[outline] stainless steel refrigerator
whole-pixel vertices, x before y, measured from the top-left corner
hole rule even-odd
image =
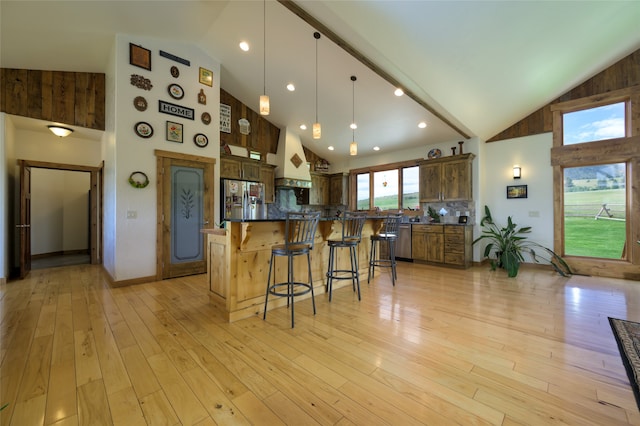
[[[266,219],[266,205],[264,202],[264,184],[259,182],[246,181],[226,179],[221,179],[221,216],[222,220],[235,219],[249,220]]]

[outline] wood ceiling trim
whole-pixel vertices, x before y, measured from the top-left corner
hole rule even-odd
[[[443,122],[466,139],[471,138],[468,134],[462,130],[415,94],[406,88],[397,80],[335,33],[291,0],[278,0],[278,2],[312,27],[324,35],[349,54],[368,68],[395,87],[401,87],[406,95]]]

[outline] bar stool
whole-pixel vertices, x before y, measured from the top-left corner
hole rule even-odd
[[[327,275],[327,290],[329,294],[329,302],[332,298],[332,288],[333,280],[339,280],[348,279],[352,280],[352,287],[355,292],[357,287],[358,300],[361,300],[359,277],[357,254],[357,247],[361,240],[362,231],[366,218],[366,214],[357,212],[345,212],[341,219],[342,225],[341,237],[326,240],[330,248]],[[350,269],[336,269],[335,262],[338,248],[349,248]]]
[[[291,308],[291,327],[294,328],[294,297],[311,292],[314,316],[316,312],[311,269],[310,253],[314,245],[315,234],[321,212],[302,213],[298,212],[289,212],[286,217],[285,234],[284,244],[279,244],[272,246],[272,250],[269,271],[265,300],[263,320],[266,319],[267,307],[269,294],[281,297],[287,297],[287,306]],[[294,256],[306,255],[308,267],[308,283],[294,281],[293,266]],[[277,256],[286,256],[288,263],[287,282],[275,283],[276,270],[273,266]],[[271,273],[273,269],[273,284],[271,280]]]
[[[398,233],[399,224],[402,216],[401,214],[388,214],[384,220],[382,229],[379,233],[371,235],[371,247],[368,274],[368,283],[371,277],[375,272],[375,267],[387,267],[391,268],[392,281],[393,287],[397,278],[396,267],[395,251]],[[386,241],[388,252],[388,259],[383,259],[379,258],[379,245]]]

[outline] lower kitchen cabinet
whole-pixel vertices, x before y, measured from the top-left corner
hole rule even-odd
[[[414,224],[412,227],[412,257],[414,261],[466,268],[470,267],[472,263],[473,226],[469,226],[438,224]]]

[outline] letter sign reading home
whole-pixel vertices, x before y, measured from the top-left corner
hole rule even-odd
[[[168,114],[188,119],[194,120],[194,109],[185,107],[178,105],[166,102],[159,100],[159,112]]]

